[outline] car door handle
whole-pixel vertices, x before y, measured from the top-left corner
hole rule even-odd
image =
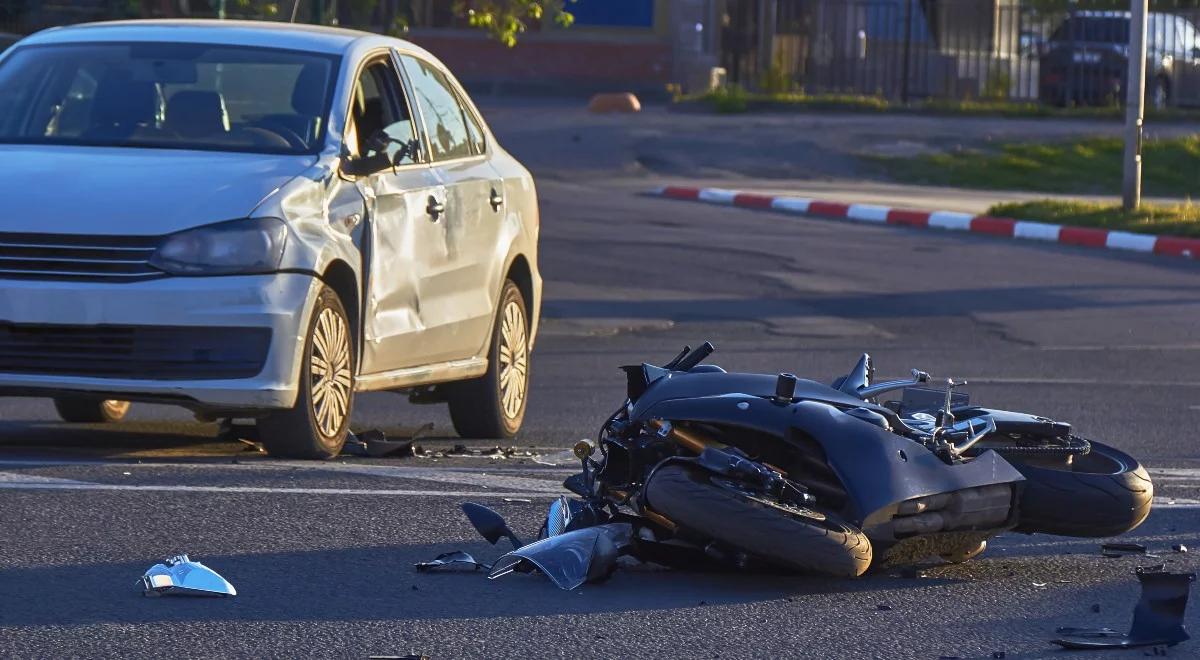
[[[430,215],[432,219],[436,221],[445,211],[445,203],[439,202],[435,197],[431,196],[428,199],[428,204],[426,210],[428,215]]]
[[[504,198],[494,187],[491,191],[489,201],[494,211],[498,212],[504,201]]]

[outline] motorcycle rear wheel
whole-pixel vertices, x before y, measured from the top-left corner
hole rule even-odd
[[[646,485],[646,501],[652,509],[685,529],[747,552],[777,565],[804,572],[844,577],[856,577],[863,574],[871,564],[872,548],[869,539],[861,531],[832,514],[768,501],[764,498],[718,484],[709,472],[679,464],[667,464],[656,470]]]
[[[1023,462],[1017,457],[1005,457],[1026,479],[1020,500],[1020,519],[1015,531],[1095,538],[1116,536],[1138,527],[1150,513],[1153,497],[1153,486],[1146,469],[1130,456],[1109,446],[1091,440],[1091,451],[1059,465]]]

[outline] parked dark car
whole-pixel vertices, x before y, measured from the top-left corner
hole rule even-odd
[[[1042,102],[1057,105],[1094,105],[1124,103],[1129,60],[1130,12],[1082,11],[1071,14],[1058,26],[1044,45],[1040,59],[1039,94]],[[1156,108],[1200,104],[1200,37],[1196,27],[1184,17],[1161,13],[1151,13],[1148,17],[1146,86],[1147,105]]]

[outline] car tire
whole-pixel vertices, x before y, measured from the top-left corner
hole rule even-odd
[[[292,408],[273,413],[258,421],[259,437],[269,455],[284,458],[329,459],[339,455],[347,437],[354,396],[355,342],[345,308],[337,294],[330,287],[323,287],[313,308],[305,340],[296,401]]]
[[[449,410],[454,427],[461,437],[471,439],[510,439],[516,436],[522,425],[528,398],[530,351],[529,345],[530,325],[527,303],[518,286],[512,280],[506,280],[500,295],[488,356],[488,370],[482,377],[447,385],[446,391]]]
[[[831,513],[812,511],[815,517],[806,517],[750,498],[736,489],[719,485],[707,471],[679,464],[666,464],[652,473],[645,488],[646,503],[655,511],[683,528],[762,558],[776,565],[804,572],[844,577],[859,577],[870,567],[873,555],[871,542],[864,533]]]
[[[73,423],[113,423],[123,421],[131,405],[129,401],[115,400],[104,400],[82,397],[60,397],[53,400],[58,415],[64,422]]]

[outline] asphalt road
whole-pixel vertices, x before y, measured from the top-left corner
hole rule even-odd
[[[319,464],[275,461],[216,437],[216,429],[173,409],[135,405],[132,422],[107,428],[61,426],[46,401],[0,400],[0,657],[164,656],[345,657],[423,653],[433,657],[803,657],[970,658],[1050,656],[1057,625],[1125,627],[1137,595],[1134,566],[1165,561],[1170,569],[1195,569],[1200,559],[1169,551],[1178,542],[1200,551],[1200,369],[1200,263],[891,227],[857,225],[650,198],[638,194],[656,181],[610,175],[546,177],[542,184],[545,318],[533,363],[532,400],[517,456],[348,460]],[[957,566],[930,563],[920,578],[889,572],[857,580],[691,574],[630,565],[609,582],[566,594],[535,576],[511,576],[491,583],[478,574],[416,574],[411,565],[449,549],[467,549],[486,561],[500,553],[478,538],[457,509],[464,499],[493,504],[529,536],[569,468],[562,450],[593,432],[623,397],[622,364],[661,359],[707,338],[719,347],[713,361],[731,370],[789,371],[827,381],[849,369],[863,350],[872,353],[882,376],[906,374],[910,367],[968,380],[974,401],[1071,420],[1082,434],[1115,443],[1152,467],[1159,500],[1148,522],[1123,540],[1146,543],[1160,558],[1101,558],[1096,540],[1003,535],[979,559]],[[180,550],[222,572],[240,591],[230,600],[142,598],[133,583],[149,565]],[[397,437],[431,421],[430,449],[456,443],[441,406],[413,406],[394,394],[361,396],[354,428],[380,428]],[[1180,658],[1200,654],[1193,641],[1169,651]],[[1200,631],[1200,611],[1193,602],[1187,621]]]

